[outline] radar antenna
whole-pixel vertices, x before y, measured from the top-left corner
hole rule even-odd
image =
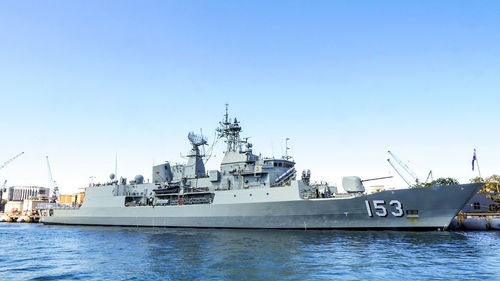
[[[188,155],[188,162],[184,171],[184,175],[188,177],[192,177],[199,178],[203,177],[205,174],[205,167],[202,158],[205,156],[200,153],[199,146],[206,145],[208,139],[201,134],[196,134],[193,132],[188,133],[188,139],[192,145],[192,149]]]
[[[194,147],[196,147],[207,144],[207,138],[204,136],[200,134],[196,134],[193,132],[189,132],[188,137],[189,140]]]

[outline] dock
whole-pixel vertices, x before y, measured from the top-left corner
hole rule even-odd
[[[32,223],[38,223],[40,219],[40,214],[39,216],[38,211],[35,211],[30,214],[12,213],[6,213],[0,214],[0,222],[5,222]]]
[[[476,231],[500,230],[500,212],[461,212],[453,219],[448,228],[449,230]]]

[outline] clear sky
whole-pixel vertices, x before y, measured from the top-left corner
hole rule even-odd
[[[340,185],[342,176],[355,175],[365,178],[396,175],[386,161],[389,148],[425,179],[430,168],[436,177],[453,177],[464,183],[478,174],[471,171],[472,152],[475,147],[483,176],[500,173],[500,1],[91,1],[5,1],[0,4],[0,163],[24,150],[24,155],[0,171],[0,182],[7,178],[9,185],[49,185],[44,155],[49,155],[54,178],[64,194],[88,185],[91,175],[104,182],[114,170],[115,153],[118,157],[118,175],[132,179],[137,173],[151,179],[151,166],[168,160],[182,163],[180,154],[189,152],[188,132],[202,130],[212,143],[214,130],[222,118],[225,103],[230,103],[230,115],[241,120],[244,136],[250,136],[256,152],[268,156],[282,156],[287,136],[299,170],[311,169],[313,182],[323,180]],[[217,168],[220,162],[223,145],[218,145],[208,167]],[[373,183],[405,186],[398,179]]]

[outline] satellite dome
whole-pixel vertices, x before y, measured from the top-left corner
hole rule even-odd
[[[115,174],[113,173],[112,172],[109,176],[110,179],[113,180],[115,179]]]
[[[141,175],[137,175],[136,174],[135,179],[136,184],[142,184],[144,181],[144,177]]]

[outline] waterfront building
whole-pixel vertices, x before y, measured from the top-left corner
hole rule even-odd
[[[8,188],[7,196],[6,201],[21,201],[32,198],[37,198],[41,200],[47,200],[50,194],[50,188],[48,188],[37,186],[13,186]]]

